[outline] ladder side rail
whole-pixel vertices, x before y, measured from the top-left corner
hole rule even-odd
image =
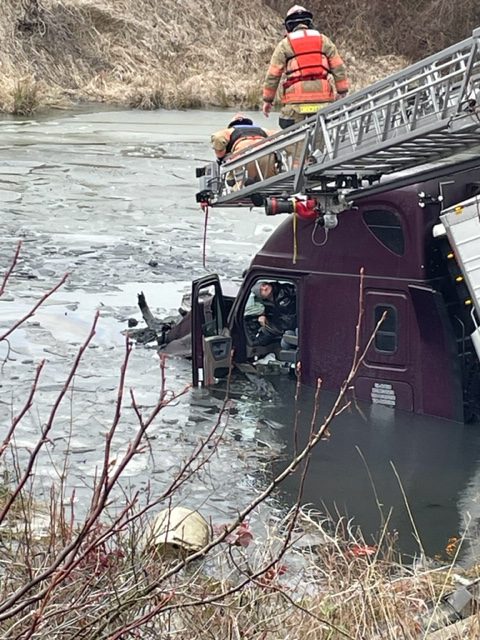
[[[351,97],[356,99],[346,104],[341,112],[332,112],[331,107],[327,107],[321,111],[321,116],[328,120],[329,127],[339,126],[342,120],[347,119],[358,118],[371,112],[378,115],[379,109],[392,102],[405,101],[419,99],[427,87],[421,84],[414,87],[408,86],[412,81],[418,82],[422,76],[418,76],[412,79],[410,78],[403,83],[403,87],[397,84],[397,96],[391,97],[392,88],[388,87],[380,94],[375,95],[371,94],[358,98],[356,94]],[[460,71],[453,69],[447,74],[438,77],[435,82],[429,81],[428,87],[437,86],[447,83],[450,78],[457,76],[459,80],[464,75]],[[423,79],[430,74],[431,70],[429,69],[424,72]],[[405,87],[406,91],[399,96],[398,91]]]
[[[480,28],[478,28],[473,31],[472,37],[473,43],[470,53],[469,58],[467,63],[463,80],[460,92],[460,94],[463,100],[458,103],[457,109],[457,113],[459,113],[461,109],[463,101],[467,91],[467,88],[470,82],[471,77],[475,59],[478,58],[478,54],[479,50],[478,47],[480,36]]]
[[[410,92],[408,96],[418,94],[417,98],[414,103],[410,121],[404,123],[404,128],[413,130],[418,128],[421,125],[429,124],[432,119],[444,120],[449,110],[456,112],[456,107],[448,109],[448,105],[441,108],[438,100],[436,103],[436,108],[421,110],[419,107],[419,97],[424,89],[421,88],[415,92]],[[392,111],[392,107],[396,102],[399,110],[403,109],[403,98],[399,101],[397,96],[386,103],[386,107],[383,111],[378,109],[373,110],[377,125],[376,130],[380,128],[381,120],[383,120],[383,129],[380,136],[372,136],[374,140],[369,140],[370,144],[380,143],[389,138],[398,137],[400,127],[391,127]],[[341,121],[337,122],[328,121],[326,127],[329,132],[334,133],[337,128],[343,133],[343,126],[345,123]],[[360,128],[360,124],[365,120],[365,114],[356,115],[350,120],[351,132],[356,125],[358,131]],[[431,87],[443,86],[450,87],[450,76],[444,78],[440,78],[431,83]],[[337,157],[340,146],[337,144],[333,150],[334,157]],[[365,144],[365,137],[362,131],[362,138]],[[338,132],[335,140],[338,140]],[[373,109],[370,106],[369,111]]]
[[[357,129],[357,134],[363,142],[365,138],[365,131],[362,126],[368,113],[372,112],[376,131],[381,131],[383,121],[383,132],[385,132],[385,117],[379,117],[379,107],[378,100],[382,99],[384,104],[399,103],[398,108],[406,112],[405,102],[414,99],[414,107],[411,111],[413,118],[405,120],[405,126],[413,129],[417,127],[420,119],[431,114],[422,112],[420,108],[420,99],[426,84],[433,93],[438,112],[439,106],[437,95],[443,85],[451,88],[451,78],[460,75],[459,69],[449,67],[457,65],[459,57],[464,57],[470,54],[471,45],[467,52],[457,51],[455,59],[439,60],[439,54],[434,56],[436,64],[437,78],[432,81],[432,70],[424,61],[412,66],[416,69],[414,76],[399,74],[401,82],[394,84],[397,96],[391,97],[392,82],[387,80],[383,84],[383,89],[381,94],[370,89],[361,93],[363,97],[356,94],[344,104],[341,112],[335,111],[333,106],[325,107],[318,115],[326,121],[325,127],[329,135],[324,136],[328,154],[330,154],[328,141],[332,134],[337,144],[331,147],[334,157],[340,148],[340,141],[339,134],[334,132],[335,127],[340,127],[340,136],[344,134],[341,121],[349,118],[358,120]],[[386,138],[379,133],[378,138],[373,137],[373,142],[381,141]],[[349,127],[351,140],[354,133],[354,122]],[[411,88],[412,81],[420,84]],[[442,111],[437,117],[442,118]],[[451,89],[448,94],[452,96]],[[458,46],[452,48],[457,50]]]
[[[349,154],[342,158],[341,164],[355,161],[363,158],[367,159],[368,155],[373,156],[385,149],[408,142],[420,137],[417,132],[408,132],[395,139],[387,140],[371,149],[368,154],[362,149],[357,149],[357,151]],[[461,126],[469,128],[467,130],[480,128],[480,121],[474,122],[470,119],[465,126],[465,117],[461,117],[462,124],[453,123],[449,120],[443,121],[435,121],[422,129],[422,136],[427,136],[447,130],[447,126],[452,135],[455,131],[459,131]],[[340,164],[337,157],[329,160],[325,160],[321,165],[317,164],[312,166],[306,167],[305,171],[307,175],[322,174]],[[440,143],[432,148],[433,153],[429,157],[435,158],[441,155],[441,150]],[[466,142],[463,146],[469,146]]]
[[[349,105],[342,114],[331,114],[328,122],[333,128],[337,123],[341,125],[342,119],[352,119],[359,118],[370,113],[378,113],[378,110],[391,104],[405,102],[421,95],[425,90],[425,86],[418,86],[401,95],[397,95],[385,100],[380,104],[374,104],[370,98],[370,106],[362,110],[362,114],[358,112],[361,105]],[[452,77],[463,75],[458,71],[453,71],[447,75],[438,78],[433,82],[430,83],[429,88],[435,87],[439,87],[443,84],[447,85],[447,81],[451,81]],[[357,112],[349,113],[354,108]],[[438,105],[437,111],[442,111]],[[323,114],[325,118],[328,114]]]
[[[254,183],[245,187],[241,190],[228,192],[228,193],[217,195],[211,203],[212,206],[245,206],[252,207],[253,203],[250,199],[252,195],[259,194],[263,196],[268,194],[275,195],[279,195],[284,192],[293,193],[293,186],[296,172],[292,170],[280,175],[276,175],[270,178],[265,179],[262,183]]]
[[[415,75],[418,71],[424,70],[430,65],[441,60],[447,60],[444,64],[448,64],[448,59],[458,52],[468,52],[464,55],[469,55],[473,42],[473,37],[470,37],[428,57],[411,65],[410,66],[395,73],[343,99],[344,104],[347,107],[367,97],[372,98],[380,93],[383,89],[391,87],[392,83],[398,80],[404,82],[410,82],[416,80]],[[322,109],[326,117],[335,111],[335,102]]]
[[[411,100],[414,96],[434,87],[439,87],[455,77],[460,81],[464,76],[464,71],[457,68],[448,68],[456,65],[458,60],[453,61],[449,60],[444,64],[436,67],[436,71],[443,71],[441,76],[438,72],[436,78],[432,79],[432,68],[425,68],[422,74],[418,74],[412,78],[407,78],[401,83],[394,86],[393,89],[397,95],[391,98],[392,86],[388,86],[380,93],[375,94],[372,92],[368,95],[361,96],[354,94],[351,101],[345,104],[341,112],[332,112],[331,106],[322,110],[322,115],[327,118],[329,116],[329,122],[359,116],[359,111],[366,114],[370,110],[373,112],[378,110],[382,106],[386,105],[390,102]],[[437,105],[437,110],[439,110],[437,94],[434,94]],[[423,79],[424,84],[417,84]],[[411,87],[412,82],[418,85]],[[404,92],[399,93],[404,89]]]
[[[453,77],[460,77],[463,73],[454,68],[458,61],[471,55],[473,39],[471,38],[413,65],[406,70],[399,72],[393,76],[353,95],[343,106],[342,112],[335,114],[335,105],[331,105],[322,110],[320,117],[327,119],[330,113],[332,117],[327,121],[326,128],[329,135],[331,129],[341,125],[334,120],[341,120],[349,117],[358,119],[360,124],[365,122],[365,116],[371,110],[377,130],[381,129],[377,102],[391,92],[392,81],[399,80],[396,86],[397,90],[396,98],[389,97],[391,101],[403,102],[414,98],[414,106],[411,121],[406,120],[405,125],[413,129],[417,128],[421,118],[431,114],[422,113],[420,106],[420,99],[426,83],[433,93],[433,98],[439,112],[439,106],[434,87],[446,86],[451,100],[452,96],[451,86]],[[432,81],[432,70],[428,63],[435,63],[437,78]],[[332,150],[333,155],[340,148],[338,134],[335,138],[337,144]],[[358,124],[358,129],[364,141],[365,132]],[[438,115],[439,119],[445,114],[447,106]],[[329,152],[327,140],[331,137],[324,135],[328,153]],[[415,87],[408,86],[413,82],[420,83]],[[369,106],[366,113],[364,105],[368,102]],[[399,96],[398,92],[405,88],[404,93]],[[381,141],[383,136],[379,135],[376,141]],[[400,104],[400,109],[405,108],[404,104]],[[350,114],[354,110],[355,114]]]
[[[425,166],[425,168],[419,170],[402,172],[402,175],[394,176],[396,175],[385,176],[385,179],[381,179],[376,183],[363,185],[359,188],[351,191],[345,196],[348,202],[354,203],[360,200],[416,184],[421,184],[429,180],[451,176],[452,174],[464,172],[472,169],[478,167],[479,161],[477,157],[470,158],[457,161],[453,158],[451,162],[442,162],[433,166]]]
[[[306,174],[312,176],[326,175],[329,170],[332,175],[338,175],[340,168],[350,165],[362,174],[369,175],[380,170],[394,171],[408,165],[420,155],[398,150],[398,146],[447,127],[449,116],[460,112],[466,92],[472,90],[471,74],[480,64],[477,58],[479,29],[474,32],[475,36],[431,56],[343,100],[340,108],[334,103],[303,123],[252,145],[225,161],[220,168],[220,193],[227,191],[226,176],[232,171],[246,174],[246,165],[252,162],[258,167],[261,159],[273,153],[282,152],[288,157],[287,148],[294,148],[296,156],[301,143],[304,151],[294,182],[300,184],[299,169],[305,165],[308,146],[316,145],[317,136],[312,136],[312,131],[322,132],[322,150],[316,146],[312,153],[318,158],[323,155],[324,161],[320,170],[318,165],[306,166]],[[441,155],[449,145],[445,144],[443,148],[435,149],[425,145],[425,158]],[[387,159],[381,160],[381,153],[393,148]],[[275,183],[281,184],[283,176],[277,174]],[[260,170],[260,183],[266,182]],[[370,168],[365,164],[373,161],[374,166]],[[263,185],[257,185],[255,190],[260,191]],[[289,174],[288,167],[281,174]],[[467,142],[460,140],[459,146]],[[475,88],[479,84],[475,78]]]

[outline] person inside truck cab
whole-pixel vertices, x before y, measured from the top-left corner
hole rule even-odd
[[[251,119],[241,113],[237,113],[225,128],[214,133],[211,137],[211,143],[219,164],[223,161],[227,155],[241,151],[255,143],[266,138],[276,132],[262,128],[254,123]],[[251,184],[259,180],[274,176],[276,169],[276,157],[272,154],[259,159],[258,163],[252,162],[246,165],[246,169],[240,168],[227,180],[228,185],[238,188]]]
[[[314,114],[321,108],[334,101],[347,95],[349,84],[344,63],[334,43],[325,35],[313,28],[313,14],[302,6],[296,5],[288,10],[285,20],[286,35],[276,47],[272,55],[263,86],[263,114],[269,116],[282,76],[284,80],[281,86],[281,99],[282,105],[279,122],[279,126],[284,129],[293,125]]]
[[[283,335],[286,331],[296,333],[297,326],[296,305],[296,289],[294,285],[290,283],[281,283],[274,281],[261,281],[254,288],[254,292],[263,305],[263,312],[257,318],[259,328],[252,342],[256,346],[265,346],[272,343],[280,343]]]

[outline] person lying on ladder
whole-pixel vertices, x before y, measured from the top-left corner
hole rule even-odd
[[[263,114],[269,116],[281,78],[286,76],[281,88],[282,106],[278,125],[283,129],[293,125],[312,115],[328,104],[347,95],[349,84],[344,63],[335,45],[329,38],[313,28],[313,14],[300,5],[295,5],[287,12],[285,20],[286,35],[276,47],[273,53],[263,87]]]
[[[225,128],[214,133],[211,137],[211,145],[220,164],[228,154],[234,154],[271,135],[275,132],[263,128],[253,123],[251,119],[241,113],[237,113]],[[235,190],[253,183],[259,180],[268,178],[275,174],[275,157],[272,153],[256,162],[252,162],[236,170],[232,175],[227,177],[227,184]]]

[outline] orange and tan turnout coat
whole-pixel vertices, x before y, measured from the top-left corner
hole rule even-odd
[[[335,92],[329,77],[331,76],[337,94],[342,94],[348,92],[349,84],[344,63],[332,41],[326,36],[313,29],[308,29],[305,25],[301,25],[292,32],[286,35],[274,50],[263,86],[263,101],[273,103],[281,78],[285,77],[282,87],[281,98],[283,105],[292,105],[314,103],[327,103],[335,100]]]
[[[222,159],[227,154],[237,152],[272,134],[274,132],[252,125],[245,126],[237,125],[215,132],[211,137],[211,142],[217,158]]]
[[[216,132],[211,137],[211,144],[217,158],[221,160],[227,155],[242,151],[253,144],[275,133],[275,131],[265,129],[255,126],[241,126],[236,125]],[[243,179],[249,178],[253,180],[270,177],[275,174],[275,159],[273,155],[269,155],[259,159],[258,166],[255,162],[250,163],[246,166],[247,174]]]

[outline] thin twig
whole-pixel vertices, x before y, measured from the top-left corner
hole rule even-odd
[[[2,296],[5,291],[6,286],[9,279],[17,263],[20,252],[22,245],[22,241],[20,240],[17,245],[16,251],[9,267],[4,276],[2,284],[0,287],[0,296]]]
[[[11,334],[28,319],[33,316],[40,306],[54,293],[64,284],[70,274],[66,273],[62,278],[57,285],[56,285],[50,290],[33,306],[31,310],[20,319],[2,335],[0,335],[0,342],[4,340]]]

